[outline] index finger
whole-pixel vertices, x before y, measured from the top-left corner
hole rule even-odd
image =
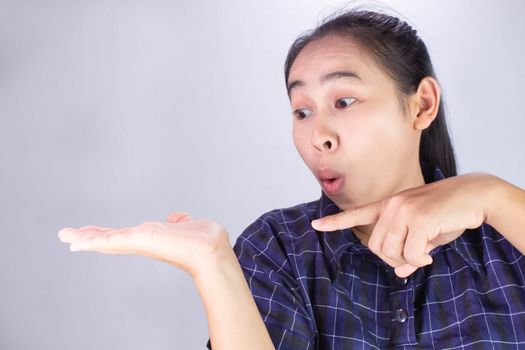
[[[330,231],[339,230],[361,225],[368,225],[377,222],[380,216],[383,206],[383,199],[375,202],[354,208],[345,210],[339,213],[331,215],[312,221],[312,227],[317,230]]]

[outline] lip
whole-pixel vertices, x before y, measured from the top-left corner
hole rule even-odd
[[[336,178],[340,178],[343,177],[343,174],[333,170],[326,168],[322,169],[319,169],[316,174],[319,179],[322,180],[328,180]]]
[[[319,169],[316,174],[320,182],[323,189],[326,193],[330,195],[334,195],[338,193],[342,190],[344,183],[344,178],[343,174],[333,170],[329,169]]]

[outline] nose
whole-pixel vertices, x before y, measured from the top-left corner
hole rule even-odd
[[[324,116],[318,115],[312,133],[312,144],[317,150],[327,152],[327,151],[334,152],[338,146],[338,138],[334,128],[330,125],[329,116]]]

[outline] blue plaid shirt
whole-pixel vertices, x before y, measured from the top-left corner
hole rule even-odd
[[[363,245],[350,229],[332,232],[315,232],[310,223],[314,219],[341,211],[323,192],[319,200],[265,213],[247,228],[237,240],[234,249],[263,320],[277,349],[411,349],[415,348],[462,349],[525,349],[525,258],[501,234],[487,224],[467,231],[458,239],[432,250],[433,264],[417,270],[407,279],[399,279],[392,269]],[[426,183],[445,178],[440,170],[422,163]]]

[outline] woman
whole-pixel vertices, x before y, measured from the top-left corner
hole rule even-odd
[[[525,345],[525,232],[525,191],[493,175],[482,173],[473,173],[457,176],[454,156],[446,125],[441,92],[425,45],[409,25],[394,17],[369,11],[351,10],[326,21],[313,31],[298,38],[289,51],[285,66],[285,80],[294,116],[293,137],[297,150],[322,187],[320,200],[266,212],[244,231],[232,249],[224,226],[207,220],[196,220],[184,213],[172,213],[165,222],[146,222],[141,225],[118,230],[93,226],[63,229],[59,234],[61,240],[71,244],[71,250],[89,250],[112,254],[140,254],[170,263],[188,272],[193,277],[206,310],[213,349],[333,349],[414,347],[429,348],[518,348]]]

